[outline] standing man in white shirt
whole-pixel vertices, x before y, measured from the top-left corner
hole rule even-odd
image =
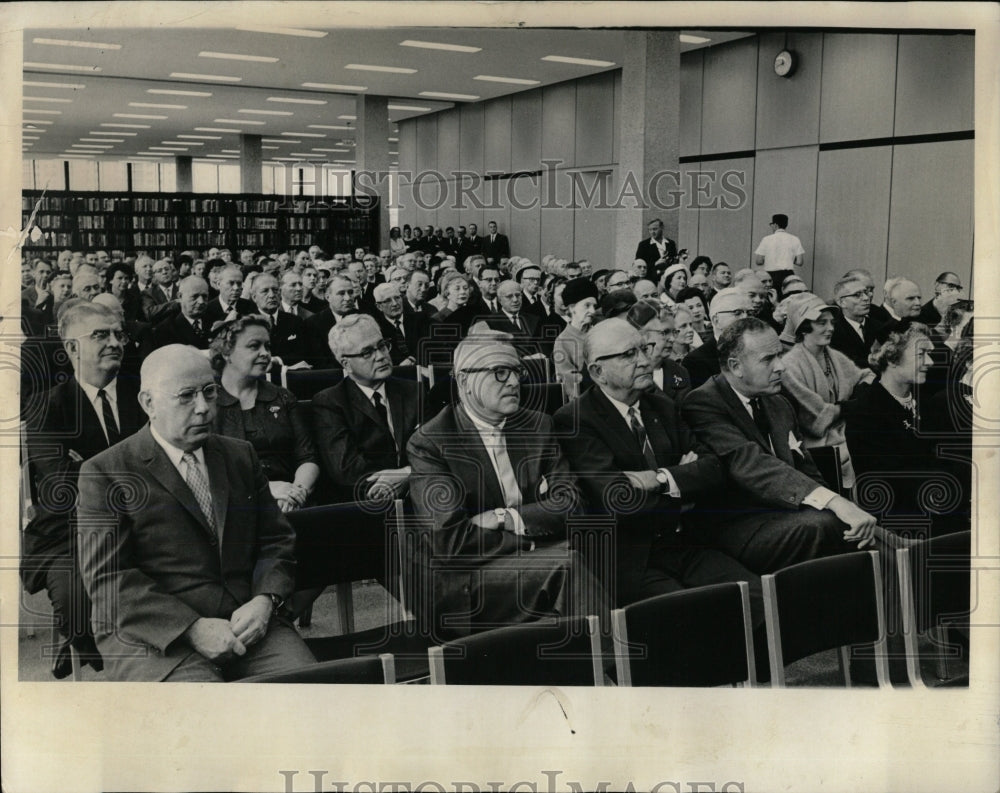
[[[784,278],[794,273],[796,267],[802,267],[804,260],[804,249],[799,238],[787,231],[788,215],[778,213],[773,215],[769,225],[772,231],[770,235],[764,237],[755,252],[755,262],[758,267],[762,267],[771,274],[773,283],[779,288]]]

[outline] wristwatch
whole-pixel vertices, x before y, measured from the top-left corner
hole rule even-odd
[[[271,616],[274,616],[281,608],[284,604],[284,600],[276,594],[272,593],[266,593],[271,600],[272,608]]]
[[[497,521],[497,528],[501,530],[505,529],[506,508],[497,508],[493,510]]]
[[[656,480],[660,485],[662,490],[666,490],[669,485],[669,480],[666,469],[662,468],[656,470]]]

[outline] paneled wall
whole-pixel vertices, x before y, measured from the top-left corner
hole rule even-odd
[[[537,260],[547,252],[574,259],[587,257],[600,267],[609,264],[614,242],[614,212],[586,205],[578,191],[591,192],[600,180],[608,181],[617,160],[617,124],[620,102],[620,72],[608,72],[458,108],[400,123],[400,222],[455,226],[476,223],[483,233],[489,220],[496,220],[501,230],[510,236],[513,253]],[[492,176],[471,189],[472,175]],[[437,207],[439,195],[446,199]]]
[[[823,295],[848,268],[866,266],[880,282],[889,275],[908,274],[927,290],[940,269],[954,269],[971,283],[972,227],[974,37],[970,35],[775,32],[684,53],[681,58],[680,183],[685,191],[679,217],[679,246],[741,268],[748,265],[773,213],[786,212],[806,251],[803,276]],[[494,218],[510,235],[514,253],[536,258],[548,252],[609,265],[615,239],[613,211],[585,205],[580,192],[616,183],[621,112],[620,70],[453,109],[400,124],[400,170],[419,175],[421,207],[413,201],[413,187],[402,177],[400,222],[442,225],[479,224]],[[778,78],[771,68],[775,54],[786,46],[798,55],[798,66],[790,78]],[[462,193],[460,172],[503,175]],[[448,198],[440,207],[432,204],[441,194]],[[509,178],[514,172],[543,173]]]
[[[882,282],[890,275],[909,274],[929,293],[935,276],[943,269],[954,269],[970,285],[973,237],[973,95],[974,37],[967,35],[778,33],[739,40],[682,55],[681,140],[682,173],[738,168],[748,173],[748,206],[727,210],[690,204],[681,213],[679,243],[688,250],[747,267],[773,213],[789,214],[791,231],[800,237],[806,252],[803,275],[820,294],[828,295],[839,275],[852,267],[866,267]],[[786,47],[798,54],[798,67],[790,78],[780,78],[773,73],[773,56]]]

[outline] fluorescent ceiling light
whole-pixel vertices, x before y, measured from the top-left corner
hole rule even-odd
[[[241,113],[262,115],[281,116],[292,116],[294,112],[290,111],[260,110],[252,109],[239,109],[237,112]]]
[[[209,154],[204,156],[205,158],[212,159],[233,159],[237,157],[235,155],[227,154]]]
[[[110,149],[115,147],[113,145],[81,144],[75,143],[70,145],[70,148],[89,149]]]
[[[176,72],[171,72],[170,77],[182,79],[203,80],[211,80],[223,82],[238,82],[242,81],[242,77],[204,74]]]
[[[390,137],[386,140],[388,140],[388,142],[398,142],[399,138],[397,137]]]
[[[222,153],[227,154],[238,154],[241,152],[238,150],[221,150]]]
[[[276,161],[293,161],[293,162],[297,160],[297,158],[293,157],[274,157],[273,159]]]
[[[101,68],[96,66],[86,65],[57,64],[36,62],[23,62],[22,67],[26,69],[36,68],[51,69],[66,71],[100,72]]]
[[[235,53],[231,53],[208,51],[203,51],[199,53],[199,57],[228,60],[265,63],[276,63],[279,59],[275,57],[250,55]]]
[[[124,128],[150,129],[152,125],[126,123],[100,123],[100,126],[105,127]]]
[[[180,150],[175,147],[157,146],[148,146],[147,148],[152,151],[177,152],[187,150]]]
[[[28,136],[22,135],[22,141],[27,140],[40,140],[40,138],[36,136]]]
[[[306,126],[310,129],[342,130],[349,130],[354,129],[347,125],[329,125],[315,124],[311,124]]]
[[[29,120],[25,120],[24,124],[27,126],[30,125],[42,124],[43,125],[51,125],[54,123],[52,120],[36,119],[31,119]]]
[[[62,153],[61,157],[67,159],[93,159],[94,154],[74,153],[67,152],[63,154]]]
[[[262,143],[276,143],[285,144],[291,142],[286,139],[274,138],[262,138]]]
[[[405,74],[412,74],[417,72],[417,70],[408,68],[375,65],[357,64],[348,64],[343,68],[353,70]]]
[[[62,111],[58,110],[25,108],[23,111],[24,116],[31,115],[61,115]]]
[[[236,30],[248,32],[254,32],[270,34],[317,38],[321,38],[328,35],[327,31],[323,31],[286,27],[237,26]]]
[[[340,115],[339,114],[338,119],[345,120],[356,120],[356,115]],[[349,128],[351,127],[346,127]]]
[[[220,140],[223,138],[220,136],[202,135],[197,135],[179,134],[175,137],[183,139],[208,140]]]
[[[438,50],[468,53],[480,52],[483,48],[477,47],[444,43],[413,40],[405,40],[400,42],[400,46]]]
[[[480,98],[478,95],[471,95],[454,93],[427,91],[422,91],[418,94],[429,98],[450,99],[468,101],[474,101]]]
[[[287,97],[268,97],[266,101],[280,103],[298,104],[319,105],[327,105],[327,100],[310,99]]]
[[[70,103],[74,100],[68,98],[46,97],[23,96],[23,101],[47,102],[50,103]]]
[[[266,122],[257,120],[245,119],[215,119],[213,123],[252,125],[255,126],[262,126],[266,124]]]
[[[391,110],[412,111],[422,112],[431,110],[431,108],[420,106],[389,104],[387,109]]]
[[[59,46],[66,46],[82,48],[104,49],[109,50],[117,50],[121,49],[121,45],[117,44],[58,39],[40,38],[34,38],[32,43],[37,44]]]
[[[201,146],[206,145],[202,142],[190,141],[171,141],[163,141],[162,144],[166,146],[182,146],[186,147],[191,146]]]
[[[397,151],[389,151],[388,154],[398,156],[399,152]]]
[[[153,120],[163,120],[169,118],[164,115],[132,114],[124,113],[113,113],[113,117],[120,118],[146,119]]]
[[[107,136],[135,136],[139,133],[131,132],[126,132],[120,131],[116,132],[98,131],[92,131],[88,134],[92,135]]]
[[[588,59],[565,56],[553,55],[549,55],[541,58],[544,61],[580,65],[600,67],[607,67],[614,66],[615,62],[593,59]]]
[[[321,154],[307,153],[292,153],[291,152],[292,156],[304,158],[324,158],[325,155]]]
[[[681,43],[690,44],[702,44],[707,43],[712,39],[703,37],[695,36],[688,34],[680,34],[679,39]]]
[[[105,143],[103,142],[112,143],[120,143],[125,142],[125,138],[80,138],[80,142]]]
[[[278,150],[279,147],[275,146],[261,146],[262,151],[263,150]]]
[[[211,128],[195,127],[195,131],[201,132],[224,133],[237,133],[242,131],[238,129],[218,128]]]
[[[316,152],[344,153],[348,153],[350,149],[338,148],[314,148],[313,151]]]
[[[287,137],[294,137],[298,138],[302,137],[315,138],[325,138],[327,137],[325,133],[316,133],[294,132],[282,132],[281,135]]]
[[[540,81],[531,79],[517,78],[486,75],[477,75],[472,79],[481,81],[520,85],[535,85],[540,84]]]
[[[23,81],[21,85],[33,87],[54,88],[81,90],[87,87],[83,84],[63,83],[56,83],[40,81]]]
[[[343,91],[347,91],[351,92],[368,90],[368,87],[364,86],[337,84],[323,83],[307,82],[302,84],[302,87],[307,88],[323,90]]]
[[[151,94],[200,97],[211,97],[213,93],[209,92],[162,89],[147,89],[147,93]]]
[[[129,102],[129,107],[146,108],[175,109],[186,109],[189,107],[185,105],[135,102]]]

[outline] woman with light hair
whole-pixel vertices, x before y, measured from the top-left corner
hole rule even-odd
[[[439,338],[448,338],[457,342],[466,336],[475,317],[475,311],[470,302],[472,291],[469,279],[466,275],[450,269],[442,275],[439,282],[440,297],[444,300],[444,307],[431,317],[432,328],[448,328],[448,331],[437,330],[433,334]]]
[[[694,327],[694,316],[690,310],[679,305],[674,308],[673,313],[675,335],[671,349],[667,356],[673,360],[680,362],[692,351],[702,346],[703,342]]]

